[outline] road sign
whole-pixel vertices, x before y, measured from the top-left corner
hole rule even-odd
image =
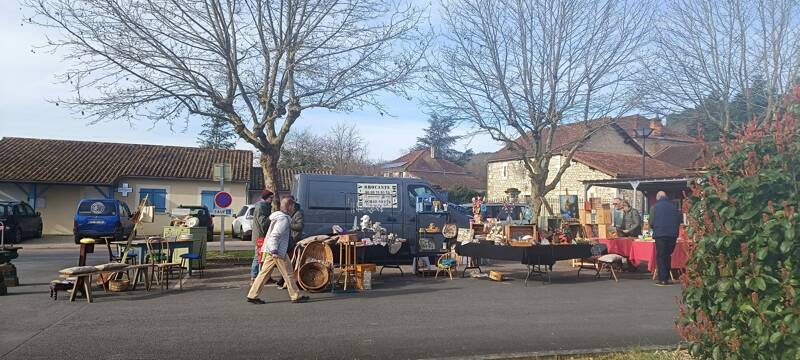
[[[232,165],[229,163],[215,163],[213,166],[213,180],[218,181],[222,179],[226,181],[231,181],[232,177]]]
[[[216,208],[211,210],[211,214],[215,216],[224,216],[222,217],[229,216],[233,216],[233,209],[229,208]]]
[[[215,204],[217,208],[227,208],[231,205],[232,201],[232,197],[230,193],[224,191],[220,191],[215,195],[214,200]]]

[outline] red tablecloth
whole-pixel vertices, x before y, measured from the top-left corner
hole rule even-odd
[[[635,241],[632,244],[629,259],[637,266],[643,261],[648,262],[648,271],[653,272],[656,268],[656,249],[655,242]],[[685,269],[688,260],[687,247],[687,242],[683,241],[678,241],[672,254],[671,263],[671,269]]]
[[[636,238],[616,238],[614,239],[597,239],[598,243],[605,244],[608,248],[608,252],[612,254],[617,254],[629,258],[631,253],[632,245]]]

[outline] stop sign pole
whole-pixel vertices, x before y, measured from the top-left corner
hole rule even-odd
[[[225,234],[224,236],[225,230],[225,216],[221,216],[220,223],[221,223],[220,236],[220,254],[224,256],[225,248]],[[220,192],[224,191],[224,184],[226,165],[222,165],[220,172]]]

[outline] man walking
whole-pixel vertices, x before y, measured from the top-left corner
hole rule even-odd
[[[292,219],[290,227],[291,230],[289,246],[289,258],[292,259],[295,255],[294,253],[295,247],[300,240],[302,240],[304,224],[304,215],[301,209],[299,204],[295,202],[294,209],[294,213],[290,215]],[[286,287],[284,279],[282,279],[277,282],[277,286],[282,289]],[[290,195],[289,196],[294,202],[295,198]]]
[[[290,236],[290,225],[292,220],[290,216],[294,211],[294,200],[288,197],[281,199],[280,210],[269,216],[270,224],[262,249],[263,257],[263,263],[259,272],[247,296],[247,301],[256,304],[264,304],[265,302],[258,298],[262,290],[267,278],[271,275],[272,270],[277,267],[283,278],[291,299],[293,303],[303,302],[309,299],[307,296],[301,296],[296,285],[296,280],[289,260],[287,254]]]
[[[272,203],[274,195],[271,191],[264,189],[261,194],[261,201],[258,201],[255,205],[252,222],[252,233],[251,240],[253,241],[255,248],[254,257],[251,266],[251,272],[250,285],[252,285],[259,272],[259,268],[260,260],[259,251],[263,244],[268,228],[270,222],[269,217],[271,213]]]
[[[656,256],[658,276],[657,286],[666,286],[670,285],[671,255],[675,248],[682,217],[676,206],[669,201],[665,191],[659,191],[656,196],[657,202],[650,210],[650,222],[653,232],[656,248]]]

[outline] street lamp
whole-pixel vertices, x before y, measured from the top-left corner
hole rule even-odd
[[[645,166],[645,157],[646,139],[653,133],[653,129],[649,127],[643,127],[641,128],[636,128],[635,131],[636,136],[642,138],[642,177],[646,177]]]

